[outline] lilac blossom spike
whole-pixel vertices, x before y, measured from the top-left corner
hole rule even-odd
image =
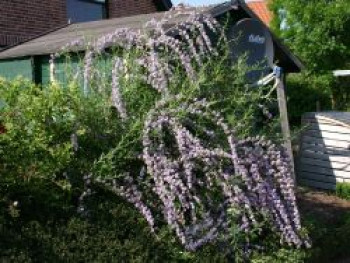
[[[117,194],[126,199],[126,200],[134,205],[144,217],[148,223],[153,233],[154,231],[154,219],[151,211],[146,204],[142,201],[142,197],[143,197],[142,193],[138,188],[133,179],[129,174],[125,174],[124,178],[125,180],[125,186],[120,186],[122,185],[117,184],[115,180],[112,183],[112,188]]]
[[[114,66],[112,72],[112,103],[119,113],[121,118],[124,120],[127,118],[127,114],[124,103],[123,102],[121,93],[120,88],[120,82],[119,84],[120,79],[120,75],[123,71],[124,68],[122,59],[118,57],[116,57],[114,61]]]
[[[87,94],[89,90],[89,86],[91,78],[92,78],[91,73],[92,75],[92,68],[93,58],[94,54],[92,50],[88,50],[85,52],[84,63],[84,71],[83,73],[84,85],[83,89],[85,94]]]
[[[121,51],[121,57],[126,56],[132,49],[139,50],[141,55],[138,60],[141,66],[145,68],[148,74],[145,79],[150,85],[158,91],[164,94],[168,94],[168,84],[173,76],[173,71],[172,66],[175,60],[179,60],[188,78],[192,81],[196,79],[196,74],[193,63],[194,61],[200,66],[206,57],[217,54],[217,52],[213,47],[214,44],[208,35],[210,31],[217,34],[223,34],[224,30],[220,26],[218,22],[211,16],[197,13],[192,9],[182,7],[166,12],[160,20],[152,20],[146,23],[141,30],[131,30],[127,28],[116,29],[114,32],[102,36],[93,42],[86,42],[83,38],[77,39],[62,48],[68,52],[76,49],[86,48],[83,73],[84,85],[84,91],[88,92],[89,86],[94,74],[92,67],[94,59],[100,54],[112,47]],[[176,30],[166,30],[171,19],[178,16],[183,16],[187,19],[175,26],[182,39],[177,38]],[[54,59],[62,54],[60,53],[54,55]]]
[[[228,222],[215,216],[218,205],[210,193],[214,182],[222,188],[223,202],[232,207],[240,208],[241,226],[242,231],[250,231],[257,223],[256,213],[268,213],[274,226],[281,236],[281,242],[299,247],[309,243],[299,235],[300,229],[300,218],[296,206],[289,164],[283,149],[277,148],[267,141],[259,137],[246,139],[242,141],[234,140],[234,132],[229,129],[218,112],[210,111],[208,103],[202,100],[197,100],[190,104],[186,103],[181,105],[176,109],[167,109],[167,99],[157,103],[157,108],[151,111],[145,123],[143,143],[144,149],[143,157],[149,173],[153,177],[155,186],[151,187],[159,197],[163,205],[165,219],[174,230],[180,240],[187,249],[195,250],[206,243],[216,239],[218,231],[227,227]],[[219,147],[213,148],[208,146],[205,142],[198,138],[187,129],[186,126],[178,116],[179,111],[185,111],[192,116],[197,115],[209,120],[226,135],[229,152]],[[177,157],[172,156],[172,152],[160,134],[164,129],[168,130],[174,137],[178,150]],[[238,185],[231,185],[230,180],[233,176],[241,179],[245,190]],[[202,171],[205,180],[212,183],[204,185],[199,183],[198,170]],[[200,236],[194,231],[188,229],[196,229],[201,226]],[[278,158],[278,167],[270,162]],[[205,220],[210,220],[213,224],[206,225]],[[231,175],[224,172],[225,170],[232,171]],[[151,134],[159,134],[154,139]],[[205,167],[200,166],[205,162]],[[212,215],[209,219],[207,215]]]

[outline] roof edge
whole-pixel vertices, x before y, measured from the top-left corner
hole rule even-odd
[[[246,12],[253,18],[261,22],[271,35],[273,39],[273,40],[280,49],[288,55],[288,56],[295,64],[300,70],[301,71],[305,69],[305,67],[301,60],[295,55],[292,52],[287,46],[282,43],[282,42],[271,30],[249,7],[245,2],[246,1],[238,0],[234,0],[237,1],[242,8]]]
[[[220,4],[215,5],[209,10],[208,11],[213,17],[217,17],[224,14],[225,13],[231,10],[234,10],[238,9],[239,5],[240,4],[238,0],[232,0],[229,2],[224,2]]]
[[[53,28],[38,35],[36,35],[25,40],[12,45],[10,45],[2,49],[1,49],[0,53],[1,53],[7,50],[23,44],[41,37],[66,27],[71,24],[69,24],[68,23],[57,27]]]

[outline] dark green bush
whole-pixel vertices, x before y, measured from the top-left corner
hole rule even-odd
[[[326,111],[331,109],[331,80],[328,75],[324,76],[318,76],[310,75],[306,73],[302,73],[297,75],[295,74],[288,76],[287,81],[287,97],[289,120],[292,126],[300,126],[301,122],[301,118],[304,113],[309,112],[314,112],[319,110]]]
[[[186,252],[173,236],[167,228],[163,229],[157,238],[149,231],[147,223],[135,210],[132,206],[109,192],[96,188],[96,192],[91,198],[92,216],[87,220],[78,216],[74,204],[78,198],[51,182],[40,180],[34,180],[29,183],[14,184],[0,188],[0,262],[225,262],[223,256],[215,252],[217,248],[213,246],[207,246],[195,254]],[[12,210],[18,210],[15,215]]]
[[[211,244],[207,245],[195,253],[186,252],[167,227],[163,228],[156,238],[149,230],[148,225],[140,214],[129,204],[111,193],[99,188],[95,188],[95,193],[91,198],[92,213],[88,220],[82,218],[77,215],[75,204],[77,196],[47,180],[33,180],[28,183],[19,183],[0,188],[0,262],[209,262],[229,262],[221,244]],[[302,262],[306,251],[293,249],[279,249],[274,245],[276,249],[258,253],[253,256],[252,262],[260,263],[275,262],[293,263]],[[244,262],[237,259],[233,262]],[[15,208],[13,202],[18,202]],[[13,213],[15,209],[18,213]]]
[[[317,263],[340,262],[349,262],[344,259],[350,259],[350,252],[348,244],[349,240],[350,232],[350,213],[348,212],[346,213],[339,213],[332,222],[326,222],[322,216],[308,215],[304,218],[304,221],[307,229],[309,230],[311,238],[313,241],[313,247],[308,253],[307,258],[308,258],[307,262]],[[339,260],[343,259],[343,261]]]
[[[336,188],[336,195],[341,198],[348,200],[350,200],[350,183],[337,183]]]

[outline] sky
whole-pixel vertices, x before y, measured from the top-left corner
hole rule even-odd
[[[172,2],[175,6],[176,5],[180,3],[189,4],[194,6],[203,5],[215,4],[227,1],[228,0],[172,0]]]

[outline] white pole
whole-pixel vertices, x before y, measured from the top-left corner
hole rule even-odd
[[[50,69],[49,67],[50,73],[50,81],[51,83],[55,82],[55,65],[54,61],[50,61]]]

